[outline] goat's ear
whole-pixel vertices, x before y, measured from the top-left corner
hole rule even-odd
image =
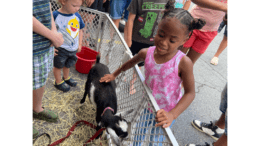
[[[126,111],[115,114],[116,115],[124,118],[125,116],[133,112],[135,110],[133,109]]]
[[[119,116],[122,121],[122,117],[120,113],[120,116]]]

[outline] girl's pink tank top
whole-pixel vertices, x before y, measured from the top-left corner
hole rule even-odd
[[[148,49],[145,60],[145,81],[146,85],[150,88],[155,99],[160,109],[163,109],[168,112],[174,108],[182,97],[181,90],[181,85],[182,81],[180,77],[178,75],[178,66],[180,61],[185,54],[179,50],[173,58],[167,62],[162,64],[157,64],[154,59],[154,53],[156,46],[153,46]]]

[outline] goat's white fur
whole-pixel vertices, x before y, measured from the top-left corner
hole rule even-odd
[[[95,107],[97,107],[95,102],[94,99],[94,95],[95,87],[91,82],[90,93],[90,99],[91,103],[95,105]]]
[[[118,145],[120,144],[120,140],[116,133],[113,129],[109,128],[107,128],[107,130],[115,144]]]
[[[128,128],[127,122],[123,121],[120,120],[119,123],[118,127],[119,126],[122,130],[123,132],[127,132],[127,128]]]

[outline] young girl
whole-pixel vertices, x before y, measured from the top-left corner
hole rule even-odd
[[[55,79],[55,81],[54,86],[58,89],[64,92],[66,92],[70,90],[70,86],[75,87],[77,84],[77,82],[71,78],[69,76],[70,67],[71,67],[76,64],[77,58],[76,53],[81,51],[82,43],[83,32],[82,29],[85,25],[81,17],[77,11],[79,10],[83,0],[59,0],[62,6],[59,10],[53,12],[54,19],[56,24],[58,27],[58,32],[61,32],[65,41],[64,42],[59,48],[56,48],[57,52],[57,54],[54,58],[54,66],[53,71]],[[63,70],[63,78],[61,78],[61,70]]]
[[[145,84],[150,88],[155,99],[160,109],[156,114],[155,118],[158,123],[154,126],[161,126],[164,128],[169,127],[186,108],[190,105],[193,100],[195,96],[195,90],[193,70],[193,65],[191,61],[186,55],[177,49],[181,46],[189,39],[189,36],[194,29],[198,29],[202,28],[206,23],[202,20],[198,19],[194,19],[187,10],[177,8],[169,7],[172,9],[165,11],[165,12],[159,25],[155,38],[155,46],[150,47],[142,49],[131,59],[124,64],[112,74],[108,74],[101,78],[99,82],[109,82],[113,80],[123,71],[125,71],[131,68],[136,64],[141,61],[145,61]],[[183,96],[181,94],[181,83],[183,82],[185,92]]]
[[[191,15],[195,18],[199,18],[204,19],[206,20],[206,24],[203,28],[199,30],[195,30],[190,38],[183,46],[182,52],[187,53],[188,49],[189,51],[187,55],[192,61],[194,65],[195,63],[200,56],[205,52],[211,42],[215,37],[217,34],[218,27],[222,21],[223,17],[224,16],[226,11],[225,9],[227,4],[227,0],[213,0],[209,1],[203,0],[193,0],[193,2],[197,4],[196,6],[192,8],[191,13]]]

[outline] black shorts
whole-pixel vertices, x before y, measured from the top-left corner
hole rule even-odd
[[[146,48],[148,48],[155,45],[151,44],[147,44],[141,43],[134,41],[132,41],[132,46],[130,47],[131,53],[132,51],[133,56],[138,53],[141,49]],[[139,67],[144,66],[144,62],[140,62],[142,63],[138,63],[138,65]]]
[[[55,53],[59,54],[55,56],[54,57],[54,67],[59,68],[59,69],[64,67],[64,66],[68,68],[69,68],[76,64],[77,60],[77,55],[76,57],[77,50],[72,52],[62,48],[55,48],[59,51]]]

